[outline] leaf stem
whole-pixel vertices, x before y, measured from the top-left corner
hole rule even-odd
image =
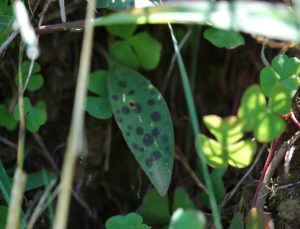
[[[219,211],[218,208],[214,192],[210,178],[209,172],[207,164],[207,161],[202,148],[202,144],[199,137],[200,132],[199,123],[195,106],[191,89],[183,59],[178,46],[178,43],[174,34],[172,27],[169,22],[168,25],[173,43],[174,48],[178,63],[182,82],[188,108],[189,114],[192,124],[194,136],[196,143],[196,148],[198,148],[197,152],[200,159],[201,165],[206,186],[208,191],[209,199],[212,210],[215,226],[218,229],[222,228]]]

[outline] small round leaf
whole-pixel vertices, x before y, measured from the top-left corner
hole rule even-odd
[[[171,220],[169,229],[186,229],[184,228],[193,229],[200,229],[205,228],[206,221],[204,216],[202,212],[195,210],[190,209],[190,210],[177,209],[173,214]]]
[[[269,106],[271,112],[278,114],[285,114],[289,112],[291,108],[292,104],[292,101],[290,97],[289,91],[286,86],[283,86],[285,85],[278,83],[280,84],[276,84],[273,88],[270,95]]]
[[[107,119],[112,117],[112,112],[110,103],[108,98],[106,97],[102,98],[102,97],[89,96],[88,98],[87,96],[86,107],[86,111],[92,116],[99,119]]]
[[[206,29],[204,33],[204,37],[214,45],[219,48],[222,48],[233,49],[241,45],[245,44],[245,41],[243,37],[240,33],[232,31],[218,29],[216,28],[208,28],[210,29]]]
[[[263,69],[260,74],[260,85],[263,92],[266,96],[270,96],[271,91],[274,85],[280,80],[280,76],[272,69],[274,68],[268,67],[263,68]]]

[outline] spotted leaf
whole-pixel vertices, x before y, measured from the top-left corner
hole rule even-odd
[[[136,159],[159,193],[160,195],[164,195],[167,191],[170,182],[173,164],[174,140],[173,128],[171,119],[166,102],[159,92],[150,82],[137,72],[127,67],[119,66],[114,68],[109,72],[108,83],[109,95],[111,103],[113,114],[126,142]]]

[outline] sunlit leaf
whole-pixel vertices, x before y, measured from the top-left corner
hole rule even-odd
[[[285,122],[280,118],[276,115],[271,113],[264,113],[258,120],[256,128],[254,130],[254,134],[259,142],[269,142],[273,140],[284,131],[285,127]]]
[[[137,72],[127,67],[121,66],[116,66],[109,72],[108,83],[109,95],[112,108],[113,114],[128,146],[136,159],[159,193],[163,196],[167,191],[171,177],[173,165],[174,139],[173,128],[171,119],[167,105],[161,94],[150,82]]]
[[[266,111],[266,101],[265,97],[258,86],[259,85],[253,85],[248,88],[245,92],[242,97],[241,104],[240,108],[238,112],[238,116],[242,119],[247,129],[250,130],[254,129],[257,126],[260,116],[265,115]]]
[[[235,143],[243,137],[243,123],[235,116],[230,116],[223,119],[221,117],[214,115],[208,115],[203,118],[204,123],[211,133],[215,136],[218,141],[224,145],[229,144]]]
[[[279,85],[275,85],[272,90],[270,95],[269,106],[271,112],[278,114],[285,114],[289,112],[291,108],[292,104],[292,101],[290,97],[289,90],[282,84],[277,84]]]

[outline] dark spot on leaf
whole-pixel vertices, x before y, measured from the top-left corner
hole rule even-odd
[[[150,134],[146,133],[143,138],[143,143],[147,146],[149,146],[153,144],[154,143],[154,139],[153,138]]]
[[[142,107],[140,103],[135,103],[135,105],[133,109],[136,113],[140,113],[142,111]]]
[[[116,95],[114,95],[112,96],[113,100],[118,100],[120,98]]]
[[[116,110],[116,113],[119,114],[120,114],[120,110]]]
[[[147,103],[149,103],[147,104],[151,106],[155,105],[155,100],[153,99],[149,99]]]
[[[144,129],[141,127],[137,127],[136,129],[136,133],[139,135],[143,135],[144,133]]]
[[[168,142],[168,138],[165,134],[162,138],[162,140],[165,144],[166,143]]]
[[[126,136],[130,136],[130,132],[126,132]]]
[[[132,108],[136,107],[135,106],[135,103],[133,102],[129,102],[129,106]]]
[[[146,162],[146,166],[148,167],[152,167],[153,161],[154,160],[150,157],[151,158],[147,158],[145,162]]]
[[[151,153],[151,158],[152,156],[153,160],[159,160],[161,157],[161,153],[159,151],[155,151]]]
[[[144,152],[144,148],[142,147],[138,150],[140,150],[140,152]]]
[[[118,121],[116,122],[122,123],[124,121],[120,118],[116,120]]]
[[[119,84],[121,88],[126,88],[127,87],[127,83],[125,81],[121,80],[120,79]]]
[[[139,146],[135,143],[133,143],[132,146],[135,150],[138,150],[139,148]]]
[[[151,115],[151,120],[154,122],[158,122],[161,118],[161,116],[159,112],[155,111],[156,112],[152,112]]]
[[[122,110],[122,113],[127,115],[128,113],[129,115],[130,111],[128,107],[124,106],[123,106],[121,110]]]
[[[132,130],[133,129],[131,125],[128,125],[127,128],[128,130]]]
[[[129,90],[128,95],[132,95],[136,92],[134,90]]]
[[[153,135],[151,136],[158,137],[160,133],[159,129],[155,128],[154,128],[151,133]]]

